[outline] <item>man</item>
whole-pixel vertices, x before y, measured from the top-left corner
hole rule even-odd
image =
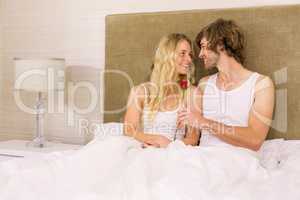
[[[271,123],[274,105],[274,86],[272,80],[268,77],[249,70],[243,66],[244,58],[243,54],[244,46],[244,37],[240,28],[231,20],[218,19],[201,30],[197,36],[196,40],[197,44],[200,48],[199,58],[203,60],[206,69],[217,67],[219,73],[202,78],[188,109],[181,110],[178,114],[178,120],[179,126],[186,123],[201,129],[201,134],[200,145],[232,145],[246,148],[257,151],[259,149],[266,137]]]

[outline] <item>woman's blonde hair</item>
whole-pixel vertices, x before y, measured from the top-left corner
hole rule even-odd
[[[176,65],[175,60],[177,55],[176,50],[179,43],[183,41],[187,41],[192,49],[192,44],[189,38],[183,34],[178,33],[174,33],[163,37],[160,41],[156,50],[153,62],[154,63],[149,85],[146,86],[147,90],[145,105],[149,109],[150,113],[152,119],[159,109],[162,102],[168,95],[179,94],[181,101],[184,97],[183,96],[184,94],[178,83],[180,78],[184,78],[190,81],[189,88],[194,80],[194,65],[192,64],[190,71],[187,76],[190,77],[182,77],[182,75],[178,74],[176,70]]]

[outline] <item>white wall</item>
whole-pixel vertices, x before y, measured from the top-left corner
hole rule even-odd
[[[85,68],[86,73],[85,76],[91,75],[94,82],[98,82],[97,87],[101,87],[97,75],[100,69],[104,69],[105,25],[105,17],[107,14],[141,12],[199,9],[217,8],[240,7],[288,4],[299,4],[300,0],[287,0],[284,2],[277,0],[212,0],[208,1],[200,0],[174,0],[171,4],[169,0],[154,0],[150,1],[132,0],[112,0],[108,1],[90,0],[0,0],[0,15],[3,26],[0,25],[0,60],[1,67],[0,86],[1,91],[0,102],[0,138],[27,138],[31,137],[33,130],[33,123],[32,116],[22,113],[15,105],[12,93],[13,87],[14,74],[12,57],[65,57],[68,66],[75,66],[79,69]],[[84,137],[78,134],[76,127],[71,127],[66,125],[67,118],[65,114],[53,114],[47,116],[47,134],[55,138],[76,143],[85,142]],[[90,119],[101,121],[100,109],[103,101],[101,99],[99,104],[93,114],[87,117]],[[75,72],[70,75],[74,75],[73,79],[82,79],[81,72]],[[79,101],[88,101],[85,97]]]
[[[100,68],[104,66],[104,34],[105,28],[104,17],[109,14],[143,12],[166,11],[182,10],[199,9],[220,8],[246,7],[255,6],[289,4],[299,4],[300,0],[286,0],[285,2],[278,0],[212,0],[208,1],[202,0],[185,0],[187,1],[177,0],[170,1],[168,0],[154,0],[150,1],[130,0],[115,0],[107,1],[104,3],[97,0],[77,0],[71,5],[67,5],[70,12],[68,12],[68,25],[71,25],[68,35],[73,33],[74,37],[70,42],[77,41],[82,36],[81,33],[86,36],[82,42],[82,46],[76,42],[76,46],[81,48],[85,45],[86,49],[89,43],[91,48],[86,50],[91,50],[92,46],[98,50],[95,52],[98,59],[92,64],[96,64],[95,66]],[[77,50],[77,55],[75,59],[81,55],[83,60],[83,55],[84,49],[81,49],[81,52]]]
[[[3,18],[2,13],[1,11],[3,10],[2,7],[3,6],[2,3],[4,2],[0,1],[0,126],[0,128],[2,123],[3,125],[3,110],[1,108],[2,108],[3,100],[3,88],[2,86],[4,81],[3,78],[3,68],[4,68],[2,64],[3,56],[3,40],[2,36],[3,30]]]

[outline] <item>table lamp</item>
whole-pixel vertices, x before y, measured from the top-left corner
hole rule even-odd
[[[44,99],[42,97],[43,94],[48,93],[55,90],[64,90],[64,74],[65,60],[60,58],[42,59],[32,59],[14,58],[15,70],[15,79],[16,77],[15,86],[15,90],[22,90],[31,92],[35,92],[37,95],[37,100],[35,106],[36,124],[36,128],[35,137],[28,145],[41,148],[46,146],[46,142],[44,134],[43,119],[45,111]]]

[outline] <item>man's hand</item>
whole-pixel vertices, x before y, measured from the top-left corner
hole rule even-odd
[[[207,121],[197,110],[193,111],[190,108],[189,112],[186,108],[183,108],[179,110],[177,120],[177,126],[178,128],[182,128],[186,125],[191,126],[189,127],[200,128],[205,128],[207,125]]]

